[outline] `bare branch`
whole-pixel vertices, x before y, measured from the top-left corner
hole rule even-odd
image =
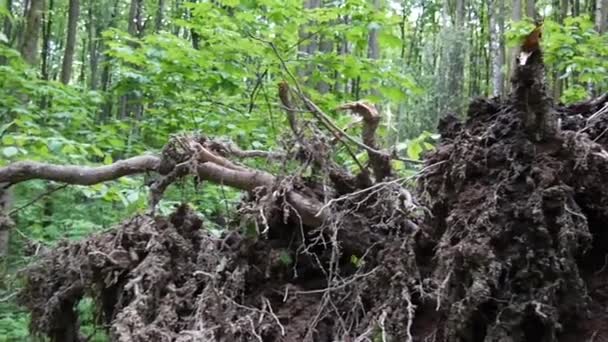
[[[216,164],[208,163],[201,163],[196,168],[197,174],[201,180],[206,180],[244,190],[249,191],[262,186],[270,186],[275,183],[276,178],[271,174],[257,170],[234,170],[226,168]],[[322,207],[322,203],[313,198],[305,196],[294,191],[290,191],[287,195],[287,200],[294,208],[302,219],[302,223],[311,226],[318,226],[326,219],[326,212],[316,215]]]
[[[374,150],[367,150],[372,168],[377,181],[381,181],[391,175],[390,155],[376,152],[377,147],[375,134],[380,121],[380,116],[376,108],[370,104],[362,102],[351,102],[341,106],[337,109],[344,110],[349,110],[361,116],[363,120],[362,140],[364,144]]]
[[[34,179],[39,179],[50,180],[69,184],[84,185],[91,185],[103,182],[117,179],[121,177],[140,173],[148,171],[156,171],[160,163],[160,159],[152,155],[144,155],[122,160],[109,165],[95,167],[91,167],[67,165],[58,165],[29,161],[22,161],[0,168],[0,182],[6,182],[14,184]]]
[[[278,90],[279,97],[282,103],[286,110],[289,124],[295,136],[298,141],[300,138],[300,133],[298,127],[295,108],[291,100],[289,92],[290,92],[289,86],[287,82],[283,81],[278,84]]]

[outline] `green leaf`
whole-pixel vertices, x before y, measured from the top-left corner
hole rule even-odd
[[[290,254],[286,251],[281,251],[279,258],[281,262],[282,263],[287,266],[291,265],[293,263],[293,259]]]
[[[10,147],[5,147],[3,150],[3,155],[8,158],[10,158],[16,156],[19,152],[19,151],[16,147],[12,146],[8,146]]]
[[[239,5],[240,1],[241,0],[221,0],[218,2],[225,6],[231,7],[235,7]]]
[[[417,160],[420,159],[420,155],[423,151],[423,148],[420,142],[414,140],[408,145],[407,152],[409,158]]]
[[[401,47],[402,43],[402,40],[398,37],[394,35],[389,32],[382,31],[379,36],[380,43],[385,47],[390,48],[397,48]]]
[[[113,159],[111,155],[110,154],[106,154],[103,161],[104,163],[104,164],[108,165],[113,163]]]

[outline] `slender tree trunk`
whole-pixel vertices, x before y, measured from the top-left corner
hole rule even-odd
[[[375,27],[372,27],[369,32],[368,41],[368,58],[376,60],[380,58],[379,34],[379,28]],[[380,0],[373,0],[373,5],[375,10],[379,12],[381,4]]]
[[[503,66],[505,65],[504,42],[504,13],[505,7],[504,0],[491,0],[489,5],[491,6],[490,17],[490,31],[492,43],[491,49],[492,53],[492,96],[502,96],[504,93],[504,77]]]
[[[568,16],[569,4],[569,0],[561,0],[560,9],[560,17],[562,22]]]
[[[165,0],[158,0],[158,2],[157,7],[158,5],[155,21],[155,32],[160,32],[163,28],[164,12],[165,4]]]
[[[42,26],[42,13],[44,9],[44,0],[31,0],[26,15],[26,25],[21,42],[20,52],[26,62],[31,65],[36,65],[37,61],[40,33]]]
[[[526,0],[526,15],[527,17],[535,19],[536,17],[536,0]]]
[[[368,58],[375,60],[380,60],[379,28],[377,27],[373,27],[369,30],[368,41]],[[377,12],[381,11],[381,0],[373,0],[372,3],[374,8]],[[375,86],[371,91],[371,94],[377,96],[380,94]],[[378,110],[381,111],[380,104],[377,104]],[[373,80],[376,82],[381,82],[381,80]]]
[[[6,183],[0,183],[0,258],[8,256],[9,248],[10,232],[14,224],[10,217],[10,213],[12,205],[12,197],[11,190]]]
[[[571,3],[572,11],[572,15],[575,16],[579,16],[580,14],[580,1],[578,0],[572,0],[572,5]]]
[[[455,10],[451,21],[449,12],[450,6],[450,1],[444,0],[444,19],[443,34],[444,39],[442,43],[444,51],[442,63],[447,74],[445,77],[446,86],[440,86],[438,89],[448,95],[440,101],[439,110],[440,114],[445,114],[449,112],[459,112],[463,103],[462,99],[463,87],[466,36],[465,27],[465,0],[456,0],[455,5]],[[438,82],[444,82],[443,79]]]
[[[109,90],[111,85],[111,68],[110,57],[104,50],[104,60],[102,72],[101,77],[101,85],[102,91],[108,95]],[[113,100],[111,96],[108,96],[108,98],[103,106],[101,113],[101,120],[104,121],[108,120],[111,117],[113,108]],[[110,16],[108,27],[110,28],[115,27],[115,23],[119,10],[120,0],[115,0],[112,12]]]
[[[93,5],[95,0],[89,0],[88,5],[87,12],[88,16],[87,23],[87,27],[89,50],[89,70],[90,68],[89,85],[90,89],[96,90],[98,85],[98,65],[99,55],[98,50],[99,42],[98,42],[95,22],[94,9]]]
[[[13,42],[12,35],[12,26],[11,21],[7,18],[6,17],[4,21],[2,24],[1,28],[7,40],[6,44],[11,47]],[[6,0],[5,7],[7,12],[12,15],[12,0]],[[4,56],[0,56],[0,65],[5,65],[7,62],[5,57]]]
[[[68,21],[68,26],[66,42],[62,64],[61,79],[62,84],[68,84],[71,78],[73,67],[73,61],[74,57],[76,40],[77,28],[78,19],[80,10],[80,4],[79,0],[69,0]]]
[[[131,0],[129,13],[128,28],[128,32],[131,36],[140,37],[143,32],[143,0]],[[137,99],[135,95],[131,92],[121,97],[119,106],[120,118],[125,118],[131,115],[139,116],[140,106],[134,103]]]
[[[512,47],[508,49],[507,57],[508,59],[505,64],[508,68],[506,75],[506,80],[510,80],[514,70],[516,61],[516,55],[518,51],[517,47]],[[522,20],[522,0],[514,0],[512,6],[511,19],[514,23]],[[505,87],[510,91],[510,82],[506,82]]]
[[[558,69],[552,72],[553,83],[553,87],[552,92],[553,98],[557,100],[561,97],[562,91],[563,81],[560,77]],[[557,20],[561,25],[566,17],[568,12],[568,0],[556,0],[553,4],[559,8],[559,12],[557,12]]]
[[[596,0],[595,16],[596,28],[599,33],[604,33],[608,31],[608,0]]]
[[[301,42],[298,47],[301,56],[307,57],[315,54],[318,50],[318,37],[312,34],[306,30],[314,24],[310,22],[301,27],[299,35],[300,41]],[[299,70],[299,75],[305,79],[308,86],[313,86],[308,78],[314,73],[314,67],[311,65],[306,65],[305,67]],[[321,5],[321,0],[304,0],[304,9],[308,10],[320,7]]]
[[[192,27],[189,31],[190,37],[192,44],[193,48],[197,50],[200,49],[200,36],[198,32],[193,28]],[[188,8],[185,15],[189,20],[192,16],[191,11]],[[190,2],[194,4],[198,3],[198,0],[189,0]],[[184,35],[189,32],[185,30]]]
[[[54,0],[50,0],[49,5],[47,11],[44,11],[42,17],[42,22],[46,24],[42,29],[42,46],[41,57],[42,61],[41,66],[41,71],[42,79],[47,81],[50,80],[49,61],[50,57],[50,50],[51,36],[53,21],[54,4]],[[40,103],[40,107],[43,109],[50,107],[50,100],[47,96],[43,96]]]
[[[7,17],[4,21],[2,26],[3,32],[7,38],[9,42],[9,46],[10,45],[12,33],[12,26],[11,22]],[[6,0],[6,4],[5,2],[7,12],[12,15],[12,8],[13,0]]]

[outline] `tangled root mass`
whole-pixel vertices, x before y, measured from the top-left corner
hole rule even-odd
[[[388,180],[362,192],[356,186],[329,207],[331,218],[320,227],[305,227],[280,203],[265,207],[267,231],[258,237],[248,237],[234,230],[219,238],[206,233],[202,219],[184,205],[169,217],[137,216],[108,231],[79,242],[62,243],[26,270],[27,285],[19,298],[32,313],[32,330],[60,342],[85,340],[79,330],[76,305],[84,296],[94,299],[100,321],[114,341],[541,341],[608,340],[607,292],[608,206],[608,117],[592,117],[607,103],[606,97],[557,109],[562,132],[550,141],[534,142],[527,138],[513,102],[481,99],[471,102],[466,122],[447,116],[440,124],[442,138],[418,178],[416,200],[410,199],[401,182]]]

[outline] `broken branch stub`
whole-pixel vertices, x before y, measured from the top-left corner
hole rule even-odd
[[[367,150],[372,169],[373,169],[375,178],[379,182],[391,176],[391,167],[390,163],[391,159],[390,154],[378,150],[376,142],[376,133],[381,117],[376,108],[371,104],[359,101],[345,104],[339,107],[340,110],[349,110],[361,116],[363,120],[362,138],[363,144],[371,148]]]
[[[539,26],[526,38],[521,47],[521,53],[516,64],[513,76],[511,80],[512,86],[511,100],[522,118],[523,128],[530,139],[537,142],[544,141],[556,136],[559,132],[557,118],[557,114],[554,109],[553,100],[546,86],[545,71],[542,53],[540,46],[541,27]]]

